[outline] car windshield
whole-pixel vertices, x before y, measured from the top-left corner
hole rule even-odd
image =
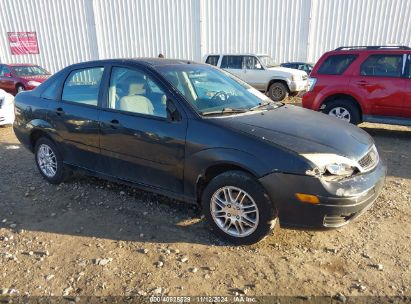
[[[45,75],[49,75],[50,73],[44,69],[38,66],[13,66],[12,68],[17,76],[30,76]]]
[[[262,64],[267,67],[273,67],[279,65],[275,63],[274,59],[269,56],[258,56],[259,59]]]
[[[214,115],[232,113],[241,113],[254,110],[258,108],[270,105],[278,106],[282,103],[274,103],[266,96],[229,73],[218,69],[203,65],[188,64],[186,65],[170,65],[158,67],[158,71],[173,85],[200,114],[205,115]]]

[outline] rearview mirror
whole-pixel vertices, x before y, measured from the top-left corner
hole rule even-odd
[[[172,121],[177,121],[181,120],[181,116],[173,102],[169,99],[168,98],[166,102],[167,120]]]

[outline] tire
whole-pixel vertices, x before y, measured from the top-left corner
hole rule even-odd
[[[276,214],[275,209],[264,189],[253,176],[241,171],[227,171],[217,176],[211,180],[204,190],[201,201],[204,214],[214,233],[219,237],[237,245],[248,245],[253,244],[261,240],[268,235],[274,226],[276,221]],[[227,190],[231,190],[231,197],[242,203],[238,204],[231,199],[231,203],[222,203],[227,195]],[[242,213],[246,210],[247,214]],[[254,220],[255,225],[251,224]],[[242,224],[239,224],[240,220]]]
[[[69,177],[71,173],[69,169],[64,165],[61,155],[58,149],[54,143],[49,139],[45,137],[40,137],[35,144],[35,159],[37,167],[42,176],[51,184],[59,184],[64,181]],[[43,155],[47,152],[49,152],[48,158]],[[54,167],[53,171],[50,167]],[[54,166],[51,164],[54,163]],[[46,165],[49,164],[50,166]]]
[[[16,86],[16,94],[20,93],[21,92],[25,91],[25,89],[23,85],[19,84]]]
[[[324,109],[323,108],[323,113],[339,118],[344,121],[351,123],[355,125],[359,124],[361,121],[361,116],[359,111],[357,107],[353,104],[351,100],[345,99],[338,99],[331,102],[327,103]]]
[[[288,87],[284,84],[281,82],[275,82],[269,86],[269,96],[272,100],[277,101],[281,101],[288,97],[289,93]]]

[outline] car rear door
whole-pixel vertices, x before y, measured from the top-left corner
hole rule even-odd
[[[119,65],[112,67],[109,80],[106,85],[106,105],[100,116],[101,126],[101,137],[100,142],[102,161],[102,170],[115,177],[140,184],[144,186],[153,187],[177,193],[183,193],[183,177],[187,120],[181,110],[181,119],[172,121],[167,118],[166,105],[167,99],[172,99],[172,92],[154,75],[148,70],[143,67],[139,68],[134,66]]]
[[[406,71],[404,79],[405,79],[405,89],[404,104],[403,111],[404,115],[403,116],[407,118],[411,118],[411,52],[406,54],[406,61],[407,59],[406,66]]]
[[[60,139],[60,145],[62,149],[63,159],[68,163],[91,170],[96,170],[98,165],[100,149],[99,146],[99,123],[101,92],[100,88],[102,81],[104,70],[104,65],[88,65],[71,71],[66,76],[59,97],[49,102],[48,113],[47,117]]]
[[[404,92],[405,86],[405,80],[403,76],[405,69],[405,55],[398,53],[375,53],[367,56],[359,66],[356,75],[353,75],[350,81],[350,84],[360,96],[368,110],[368,114],[375,116],[388,116],[399,117],[404,116],[403,106],[405,96]]]
[[[245,81],[245,74],[243,68],[243,56],[239,55],[224,55],[221,60],[220,68],[221,68],[236,76]]]

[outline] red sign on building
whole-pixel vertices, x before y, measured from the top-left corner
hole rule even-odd
[[[39,54],[39,49],[37,39],[36,32],[8,32],[8,37],[11,53],[13,55],[35,54]]]

